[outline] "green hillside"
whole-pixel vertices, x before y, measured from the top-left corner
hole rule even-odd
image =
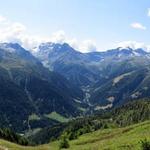
[[[44,67],[40,61],[36,58],[28,51],[26,50],[18,44],[12,43],[0,43],[0,128],[5,127],[10,128],[16,132],[23,133],[25,132],[25,130],[37,128],[42,128],[49,125],[57,124],[61,118],[61,122],[65,117],[68,118],[74,116],[79,115],[81,111],[77,108],[80,104],[74,101],[74,99],[80,100],[82,97],[82,91],[75,86],[70,83],[67,79],[57,73],[49,71],[48,69]],[[58,112],[54,114],[50,114],[53,112]],[[9,50],[13,50],[13,52]],[[64,118],[61,117],[64,116]]]
[[[146,138],[148,140],[150,140],[150,121],[145,121],[145,122],[126,127],[122,128],[107,129],[99,130],[96,131],[91,133],[85,134],[81,136],[76,140],[73,140],[69,142],[70,146],[69,150],[140,150],[141,148],[141,146],[140,141]],[[53,142],[49,144],[42,145],[34,147],[29,147],[19,146],[15,144],[2,140],[0,140],[0,145],[4,148],[5,148],[9,150],[58,150],[59,148],[59,141]]]
[[[100,112],[94,115],[77,118],[66,123],[61,123],[55,126],[51,127],[47,127],[37,131],[38,132],[31,132],[29,136],[27,134],[26,138],[27,136],[31,142],[38,144],[44,144],[55,139],[58,139],[62,134],[67,136],[69,140],[76,139],[78,136],[101,129],[123,127],[127,126],[146,121],[146,120],[150,120],[150,99],[141,99],[139,100],[133,101],[126,104],[120,107],[116,108],[109,112],[100,113]]]

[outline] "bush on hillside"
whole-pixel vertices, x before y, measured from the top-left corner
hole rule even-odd
[[[146,139],[145,139],[141,141],[141,144],[142,150],[150,150],[150,141],[149,141]]]
[[[69,142],[66,136],[62,136],[62,138],[61,138],[59,147],[60,149],[65,148],[69,148],[70,147]]]

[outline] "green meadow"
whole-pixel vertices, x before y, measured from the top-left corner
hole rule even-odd
[[[94,132],[85,134],[81,136],[76,140],[69,141],[69,143],[70,147],[67,149],[72,150],[141,150],[141,145],[140,141],[145,139],[150,140],[150,121],[146,121],[144,122],[126,127],[122,128],[116,128],[108,129],[98,130]],[[11,143],[4,140],[0,140],[0,146],[1,144],[0,150],[2,149],[3,150],[59,150],[59,145],[60,141],[51,142],[51,143],[38,146],[32,147],[27,146],[27,147]]]

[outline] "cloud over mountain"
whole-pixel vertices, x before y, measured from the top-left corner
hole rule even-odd
[[[75,49],[82,52],[86,52],[99,51],[99,48],[98,48],[94,39],[88,39],[80,40],[75,37],[69,37],[63,30],[59,30],[53,33],[50,36],[46,37],[45,35],[45,37],[38,35],[34,36],[36,35],[29,34],[29,30],[26,26],[19,22],[15,22],[11,21],[5,17],[1,15],[0,16],[0,42],[10,42],[17,43],[21,44],[24,48],[28,49],[32,49],[42,43],[48,42],[61,43],[61,44],[65,42],[69,44]],[[149,51],[150,49],[150,45],[146,45],[146,44],[142,42],[132,41],[125,41],[121,42],[119,42],[113,46],[116,47],[130,47],[134,49],[138,48],[142,48]],[[145,27],[138,23],[134,23],[133,25],[132,23],[132,27],[140,29],[144,29]]]
[[[118,42],[115,47],[121,47],[125,48],[129,47],[133,49],[136,49],[141,48],[145,50],[146,51],[150,51],[150,45],[148,45],[142,42],[132,41],[125,41],[121,42]]]
[[[27,29],[26,26],[21,23],[17,22],[13,22],[4,17],[0,15],[0,42],[16,42],[20,44],[24,47],[28,49],[31,49],[36,46],[40,44],[40,43],[47,42],[63,43],[66,42],[68,43],[76,49],[81,51],[84,52],[88,52],[96,50],[96,45],[94,41],[89,39],[87,40],[80,41],[75,38],[69,37],[66,34],[63,30],[59,30],[59,31],[53,33],[48,37],[37,36],[29,34]]]

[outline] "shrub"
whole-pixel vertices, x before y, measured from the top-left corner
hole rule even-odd
[[[69,142],[66,136],[62,136],[59,147],[60,149],[65,148],[69,148],[70,147]]]
[[[78,138],[77,132],[71,132],[68,136],[69,140],[73,140]]]
[[[141,144],[142,150],[150,150],[150,141],[149,141],[146,139],[145,139],[141,141]]]

